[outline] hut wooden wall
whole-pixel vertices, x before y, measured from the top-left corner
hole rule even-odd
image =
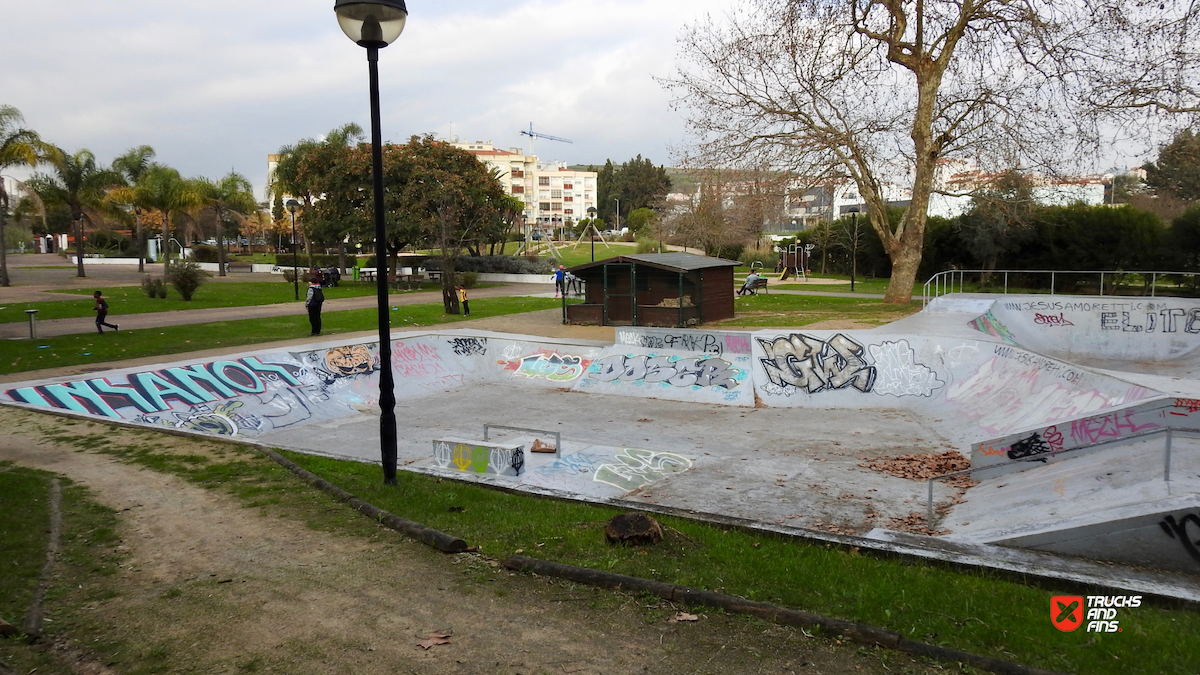
[[[732,267],[720,267],[702,269],[702,297],[697,301],[702,304],[700,316],[702,322],[707,322],[721,320],[734,317],[734,306],[735,294]]]

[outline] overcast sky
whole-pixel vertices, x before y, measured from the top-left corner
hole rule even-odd
[[[128,148],[146,143],[156,149],[159,160],[190,176],[220,177],[233,168],[251,179],[261,200],[266,177],[266,155],[285,145],[353,121],[370,131],[366,51],[350,42],[339,29],[329,0],[210,0],[200,3],[135,0],[44,0],[18,3],[0,0],[0,104],[15,105],[43,138],[71,152],[88,147],[105,165]],[[668,147],[685,139],[682,116],[669,108],[670,96],[652,78],[673,74],[676,38],[683,26],[709,12],[720,15],[729,0],[408,0],[409,20],[403,35],[380,54],[382,124],[384,140],[403,141],[413,134],[457,135],[462,140],[493,140],[498,147],[527,147],[528,139],[517,132],[533,123],[535,131],[574,140],[573,144],[537,140],[535,150],[543,160],[560,159],[573,163],[622,162],[640,153],[658,164],[671,164]]]

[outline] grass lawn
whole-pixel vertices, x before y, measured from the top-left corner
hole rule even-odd
[[[401,472],[398,487],[384,487],[378,466],[287,452],[288,458],[376,506],[462,538],[485,554],[501,559],[513,553],[727,593],[888,628],[917,640],[1065,672],[1126,674],[1137,663],[1137,672],[1192,674],[1198,662],[1194,646],[1200,638],[1200,613],[1144,602],[1140,609],[1121,613],[1122,634],[1060,633],[1047,617],[1051,594],[1098,594],[1104,591],[1039,586],[1004,579],[988,571],[958,571],[936,564],[881,558],[823,544],[750,533],[674,517],[659,517],[668,537],[655,547],[615,547],[605,543],[604,522],[623,510],[502,492],[479,486]]]
[[[91,333],[32,340],[0,340],[0,373],[14,373],[53,367],[108,363],[125,359],[174,354],[216,348],[255,344],[304,337],[310,331],[307,316],[299,309],[296,315],[255,319],[111,332],[102,335]],[[561,307],[561,301],[547,298],[491,297],[473,307],[472,319]],[[464,316],[444,314],[441,302],[397,307],[391,313],[391,325],[396,328],[452,323],[469,320]],[[376,309],[323,312],[323,339],[342,333],[377,329]]]
[[[0,322],[27,322],[26,309],[38,309],[38,320],[45,320],[94,316],[92,294],[94,290],[101,290],[110,307],[112,316],[170,311],[228,307],[236,307],[295,302],[294,285],[280,282],[247,282],[209,283],[201,286],[190,301],[184,302],[173,288],[169,288],[167,299],[151,299],[138,287],[129,286],[63,291],[57,292],[78,297],[78,300],[69,300],[29,303],[15,303],[0,307]],[[368,283],[357,284],[352,281],[339,286],[324,289],[326,299],[371,296],[375,294],[375,286]],[[421,290],[432,290],[440,288],[440,284],[427,282],[422,285]],[[305,296],[307,284],[301,282],[299,290],[301,300]]]
[[[76,609],[103,601],[111,591],[101,591],[94,581],[115,579],[117,557],[113,548],[119,543],[114,512],[91,501],[87,489],[61,477],[63,529],[54,577],[46,594],[44,631],[50,636],[72,623],[71,613],[96,614]],[[23,626],[45,555],[49,534],[49,497],[52,474],[17,466],[9,462],[0,463],[0,534],[0,616],[19,627]],[[14,672],[70,675],[73,671],[43,649],[29,648],[21,639],[0,639],[0,660]],[[71,596],[67,603],[76,611],[64,610],[64,596]],[[98,637],[93,644],[100,645],[103,639]]]
[[[919,299],[904,305],[890,305],[878,299],[790,295],[772,295],[760,293],[755,296],[740,296],[735,299],[735,318],[705,325],[714,327],[723,326],[782,326],[795,327],[831,319],[855,320],[877,326],[894,321],[917,312],[922,307]]]

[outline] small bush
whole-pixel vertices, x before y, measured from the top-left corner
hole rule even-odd
[[[713,253],[714,257],[732,260],[740,260],[745,248],[743,244],[729,244],[717,248]]]
[[[658,253],[659,248],[659,242],[646,238],[642,238],[637,240],[636,254]]]
[[[202,245],[195,245],[190,248],[190,254],[189,259],[196,262],[214,263],[218,261],[218,252],[216,246]]]
[[[180,294],[183,300],[190,301],[195,291],[203,284],[206,277],[212,276],[201,269],[196,263],[188,261],[176,261],[171,263],[165,275],[165,280],[171,284]]]
[[[456,269],[466,272],[487,273],[523,274],[549,274],[552,270],[552,265],[549,260],[536,257],[523,257],[503,255],[493,256],[464,256],[456,259]],[[429,268],[435,268],[439,262],[431,260],[429,264]]]
[[[296,270],[291,268],[283,269],[283,276],[286,283],[290,284],[294,282],[296,278]]]
[[[478,274],[474,272],[465,271],[467,272],[456,272],[455,277],[455,286],[462,286],[469,289],[475,287],[478,282]]]
[[[144,277],[141,282],[141,286],[148,298],[166,298],[166,287],[162,278],[158,277]]]

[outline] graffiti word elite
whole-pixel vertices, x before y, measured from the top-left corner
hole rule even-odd
[[[130,374],[126,383],[114,383],[102,378],[10,390],[6,392],[12,400],[34,405],[71,410],[76,412],[120,419],[117,409],[133,406],[143,413],[161,412],[171,409],[171,401],[177,401],[190,406],[252,394],[267,392],[267,382],[282,382],[293,387],[302,385],[290,368],[280,365],[263,363],[252,356],[233,361],[223,361]]]
[[[1195,334],[1200,332],[1200,307],[1187,310],[1179,308],[1170,308],[1138,315],[1127,311],[1100,312],[1100,328],[1107,331],[1138,332],[1152,333],[1158,330],[1163,333],[1177,333],[1181,327],[1184,333]]]

